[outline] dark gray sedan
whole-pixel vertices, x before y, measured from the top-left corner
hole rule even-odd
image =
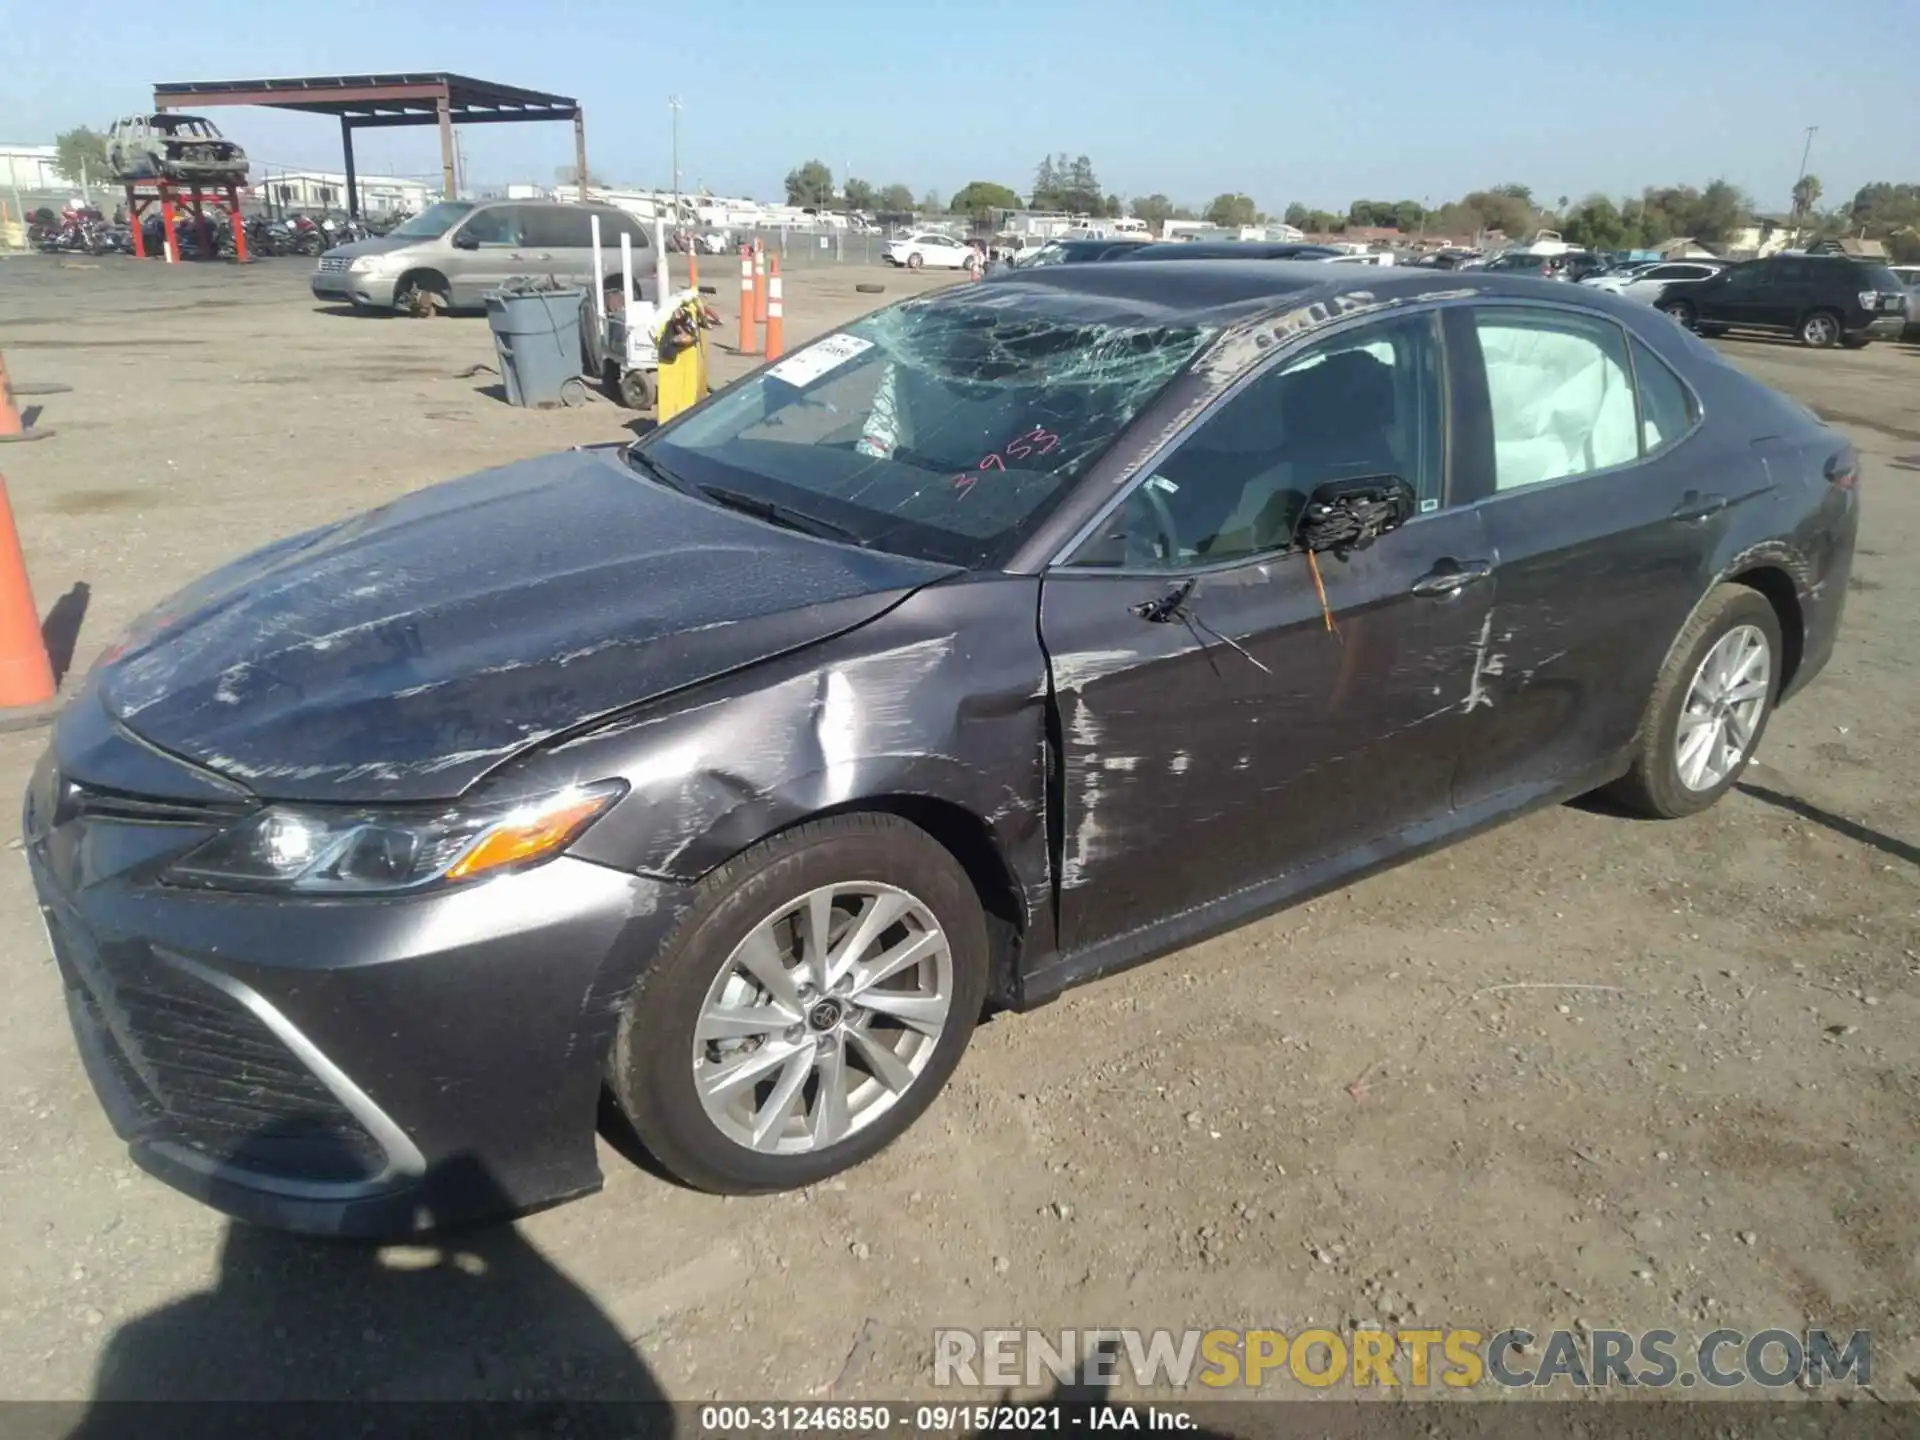
[[[774,362],[634,445],[572,451],[447,483],[242,559],[161,606],[100,663],[61,717],[25,802],[26,843],[81,1053],[102,1100],[143,1166],[219,1207],[264,1223],[338,1233],[394,1233],[594,1189],[596,1106],[606,1090],[667,1169],[714,1191],[752,1192],[813,1183],[875,1154],[933,1102],[987,1008],[1020,1008],[1527,811],[1603,786],[1645,814],[1685,817],[1724,795],[1758,746],[1772,707],[1820,672],[1839,627],[1857,523],[1856,458],[1843,438],[1644,306],[1541,281],[1292,263],[1139,262],[1049,268],[896,304]]]

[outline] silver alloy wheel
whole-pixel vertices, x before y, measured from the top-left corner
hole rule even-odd
[[[1721,785],[1748,755],[1771,692],[1771,657],[1769,640],[1757,626],[1737,625],[1722,636],[1702,660],[1692,679],[1677,723],[1675,757],[1679,780],[1690,790],[1701,793]]]
[[[722,965],[702,1005],[691,1050],[695,1084],[707,1116],[728,1140],[761,1153],[795,1155],[819,1151],[863,1129],[891,1109],[925,1071],[946,1028],[954,991],[953,957],[947,937],[929,907],[908,892],[875,881],[823,886],[784,904],[751,930]]]
[[[1822,347],[1832,344],[1837,337],[1838,326],[1832,317],[1823,313],[1811,316],[1804,322],[1802,330],[1803,337],[1813,346]]]

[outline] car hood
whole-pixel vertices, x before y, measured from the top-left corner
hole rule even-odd
[[[387,253],[422,243],[420,239],[386,235],[371,237],[333,247],[323,252],[325,256],[348,258]]]
[[[513,754],[613,712],[862,625],[951,568],[818,540],[692,499],[635,474],[613,448],[553,454],[427,489],[346,522],[284,541],[226,567],[161,606],[99,664],[91,680],[110,715],[148,743],[278,800],[449,799]]]

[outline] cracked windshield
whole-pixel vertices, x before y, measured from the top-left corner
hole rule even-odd
[[[1078,474],[1214,333],[1202,325],[1146,326],[1035,313],[1031,298],[1015,303],[933,301],[880,312],[796,352],[641,447],[643,460],[696,486],[743,491],[834,527],[874,547],[960,565],[989,564],[1029,532]]]

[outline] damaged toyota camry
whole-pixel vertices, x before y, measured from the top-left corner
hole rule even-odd
[[[983,1013],[1017,1009],[1530,810],[1601,787],[1656,817],[1699,812],[1736,782],[1776,705],[1819,672],[1835,644],[1857,525],[1856,455],[1840,436],[1642,305],[1526,279],[1271,263],[1149,263],[1051,268],[905,301],[803,347],[627,447],[582,448],[435,486],[239,560],[163,604],[99,661],[61,716],[25,801],[26,848],[89,1078],[138,1161],[167,1182],[252,1221],[339,1235],[396,1234],[592,1191],[605,1096],[670,1173],[720,1193],[802,1187],[872,1156],[920,1116],[955,1069]]]

